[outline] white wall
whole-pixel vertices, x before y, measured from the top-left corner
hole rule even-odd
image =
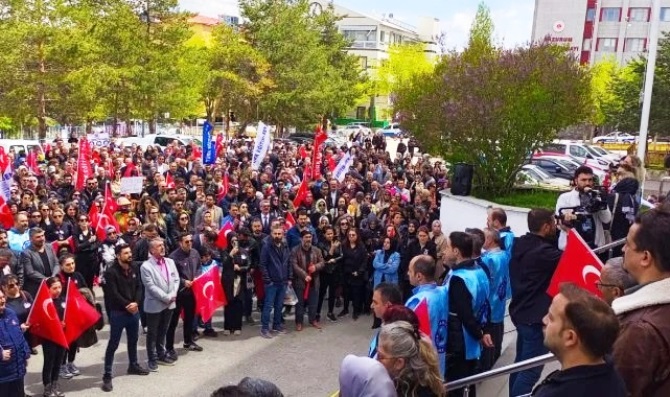
[[[527,221],[527,215],[530,209],[524,208],[505,206],[469,196],[453,196],[448,189],[440,192],[442,196],[440,212],[440,217],[443,233],[448,234],[454,231],[462,231],[466,228],[482,228],[486,227],[487,213],[487,208],[490,206],[503,208],[506,212],[508,221],[507,224],[517,237],[528,232]]]

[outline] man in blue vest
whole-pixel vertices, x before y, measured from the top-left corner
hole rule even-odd
[[[430,322],[430,337],[437,352],[442,376],[445,377],[447,344],[447,323],[449,303],[448,298],[448,292],[446,288],[438,285],[435,280],[435,270],[436,266],[435,259],[428,255],[420,255],[413,258],[409,264],[408,273],[410,284],[415,287],[412,291],[413,295],[406,301],[405,306],[415,311],[419,319],[422,330],[426,328],[425,322]],[[428,318],[424,319],[426,313]]]
[[[501,208],[491,208],[488,210],[487,223],[487,227],[497,230],[500,235],[501,244],[501,248],[511,255],[511,251],[513,246],[515,235],[507,225],[507,216],[505,210]]]
[[[449,314],[448,323],[448,336],[446,370],[448,381],[464,378],[475,374],[482,350],[481,345],[488,347],[494,347],[488,326],[488,321],[490,314],[490,307],[488,302],[489,290],[489,280],[483,269],[472,259],[473,253],[473,239],[470,234],[463,232],[452,232],[449,236],[446,254],[448,263],[452,263],[450,274],[445,278],[445,282],[448,286]],[[463,396],[464,389],[449,391],[449,396]],[[471,386],[469,396],[474,397],[476,393],[474,386]]]
[[[481,371],[485,371],[491,369],[501,354],[501,348],[504,332],[504,319],[507,301],[511,296],[511,291],[509,279],[509,268],[510,256],[508,252],[502,249],[502,243],[500,233],[496,230],[492,228],[484,229],[485,238],[483,247],[485,251],[481,257],[483,266],[488,270],[490,285],[489,302],[491,306],[491,310],[490,327],[492,339],[494,346],[492,349],[485,349],[482,359]]]

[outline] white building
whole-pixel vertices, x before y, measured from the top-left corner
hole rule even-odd
[[[582,64],[592,64],[604,58],[612,58],[622,65],[647,50],[651,18],[661,18],[660,28],[662,32],[670,31],[670,0],[656,0],[661,2],[660,15],[652,15],[652,0],[535,0],[535,11],[532,38],[533,42],[548,40],[569,45]]]
[[[427,56],[436,56],[439,52],[437,41],[440,34],[439,19],[427,17],[420,18],[416,27],[395,19],[393,14],[383,15],[379,17],[370,16],[341,6],[328,0],[316,0],[310,4],[310,12],[320,12],[332,4],[336,15],[344,17],[338,22],[338,27],[344,36],[353,41],[348,52],[359,57],[362,68],[369,73],[374,73],[374,71],[384,60],[388,59],[388,49],[390,45],[411,42],[420,42],[425,43]],[[372,118],[378,120],[389,119],[388,110],[392,107],[388,96],[378,96],[374,98],[375,113]],[[347,117],[361,119],[368,119],[372,102],[368,99],[368,103],[361,103]]]

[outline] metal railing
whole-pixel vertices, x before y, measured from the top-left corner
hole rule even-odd
[[[549,353],[544,355],[536,357],[491,370],[453,381],[445,384],[446,390],[457,390],[465,387],[463,396],[468,397],[470,389],[467,386],[475,385],[494,378],[507,375],[529,369],[545,365],[556,360],[556,358],[553,354]],[[593,250],[594,253],[599,254],[604,252],[608,252],[608,258],[611,258],[613,249],[624,244],[626,239],[624,238],[599,247]],[[526,397],[531,395],[529,394],[521,396],[509,396],[512,397]]]

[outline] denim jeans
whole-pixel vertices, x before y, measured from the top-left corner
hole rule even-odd
[[[110,311],[109,316],[110,334],[108,343],[105,354],[104,365],[104,377],[111,377],[114,358],[115,353],[118,348],[124,328],[126,330],[127,346],[128,351],[129,365],[135,365],[138,363],[137,348],[139,333],[139,326],[140,316],[139,312],[132,314],[126,311]]]
[[[516,324],[517,338],[515,363],[548,353],[548,349],[544,345],[544,341],[543,328],[542,324]],[[534,368],[518,372],[510,375],[509,382],[509,397],[515,397],[531,393],[534,386],[540,379],[543,368],[543,366],[539,366]]]
[[[295,288],[298,299],[295,309],[295,316],[296,324],[303,324],[305,311],[307,311],[308,317],[308,322],[311,323],[316,320],[319,291],[311,284],[307,300],[304,299],[305,288]]]
[[[154,362],[165,356],[166,350],[165,345],[167,332],[174,310],[172,309],[164,309],[163,311],[156,313],[146,313],[147,323],[147,329],[146,344],[148,359],[150,362]]]
[[[274,283],[265,285],[265,297],[261,319],[262,330],[266,331],[269,330],[270,315],[270,311],[274,309],[273,324],[273,329],[277,330],[281,328],[283,304],[286,292],[286,284],[280,284]]]

